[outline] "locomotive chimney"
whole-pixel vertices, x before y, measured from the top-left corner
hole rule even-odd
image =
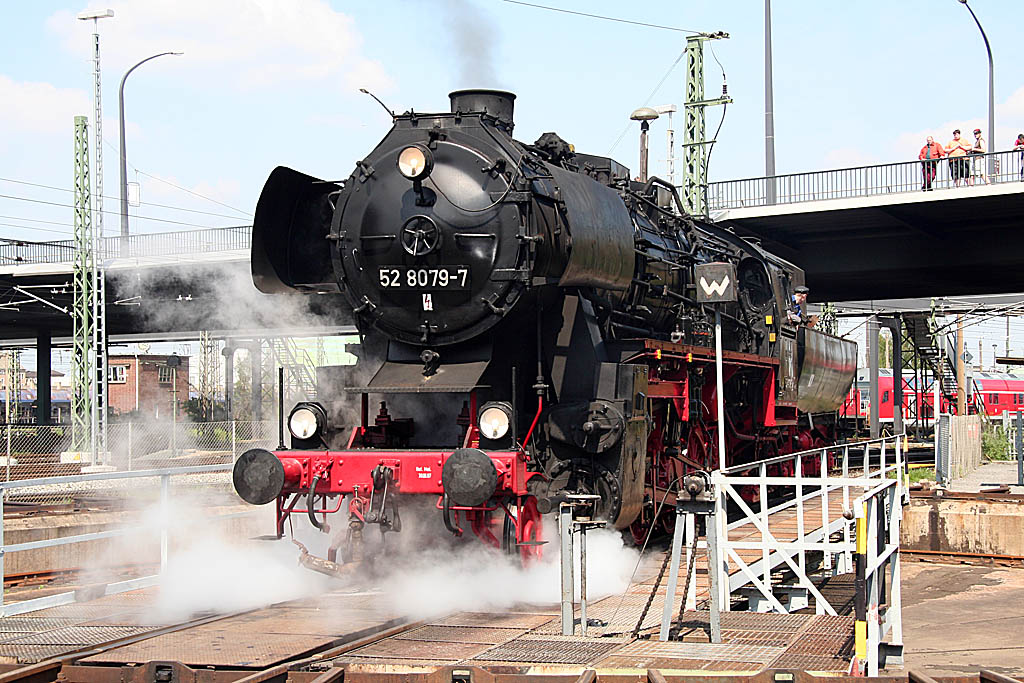
[[[451,104],[451,113],[486,113],[507,124],[510,130],[515,125],[513,120],[515,94],[506,91],[485,89],[465,89],[451,92],[449,96]]]

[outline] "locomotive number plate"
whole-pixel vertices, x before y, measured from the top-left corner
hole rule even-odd
[[[458,266],[419,268],[400,266],[383,266],[379,268],[379,283],[382,289],[393,290],[429,289],[434,290],[466,290],[470,287],[469,266],[456,265]]]

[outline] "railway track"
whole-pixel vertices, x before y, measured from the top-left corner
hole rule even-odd
[[[1019,568],[1024,567],[1024,556],[951,551],[933,550],[921,550],[901,549],[900,554],[905,558],[923,562],[931,562],[947,564],[965,564],[985,566],[999,566]]]
[[[491,683],[499,677],[506,683],[596,683],[600,680],[612,683],[704,683],[709,679],[707,673],[666,668],[671,663],[662,659],[661,667],[639,665],[617,669],[613,667],[575,667],[566,671],[559,671],[546,667],[476,665],[449,667],[406,665],[399,661],[375,668],[368,668],[352,662],[346,655],[407,635],[424,626],[422,622],[411,622],[376,631],[340,645],[320,649],[275,665],[255,669],[237,668],[192,667],[181,662],[165,659],[124,663],[119,666],[93,666],[85,661],[139,641],[140,637],[116,639],[30,665],[10,668],[0,673],[0,683],[361,683]],[[1016,679],[994,671],[981,670],[975,675],[961,675],[954,679],[937,679],[911,669],[899,675],[885,674],[884,683],[995,683],[1021,683]],[[182,633],[221,621],[243,618],[251,612],[240,612],[189,621],[149,634],[145,638]],[[732,671],[712,676],[717,683],[762,683],[766,680],[763,672]],[[778,673],[774,679],[803,683],[818,679],[811,673],[789,668],[781,679]],[[854,683],[866,681],[863,677],[834,674],[829,678],[836,683]],[[590,643],[585,639],[574,642],[561,641],[567,645],[585,648]]]
[[[104,582],[129,578],[137,576],[153,575],[160,565],[156,563],[141,563],[139,564],[128,564],[104,567],[100,570],[77,567],[56,569],[34,570],[29,572],[15,573],[5,573],[3,584],[5,589],[14,588],[22,588],[54,584],[63,586],[96,583],[94,579],[101,575]]]

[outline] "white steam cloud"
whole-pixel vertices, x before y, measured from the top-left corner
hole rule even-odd
[[[335,585],[329,578],[309,571],[298,564],[299,550],[289,539],[259,540],[252,538],[254,532],[272,532],[273,521],[272,507],[251,508],[252,516],[232,519],[217,519],[216,515],[238,512],[238,506],[213,510],[180,496],[165,509],[157,503],[143,513],[143,527],[149,530],[148,539],[159,538],[160,531],[166,523],[170,539],[167,568],[160,578],[157,599],[149,616],[153,624],[177,623],[202,614],[248,610],[319,594]],[[127,543],[119,551],[126,560],[138,552],[138,548]]]
[[[328,592],[374,591],[399,614],[414,619],[435,618],[461,611],[501,611],[517,605],[556,605],[560,599],[559,543],[554,523],[545,524],[544,559],[524,569],[516,557],[508,557],[480,543],[467,528],[467,537],[457,541],[447,532],[437,536],[439,513],[422,505],[404,509],[404,532],[388,535],[387,548],[372,561],[367,561],[354,578],[334,579],[299,566],[299,550],[287,537],[278,541],[249,540],[255,519],[246,524],[249,534],[210,519],[201,507],[179,501],[166,511],[155,505],[144,515],[153,539],[164,521],[171,527],[172,541],[167,569],[161,578],[158,598],[151,617],[154,624],[176,623],[203,614],[255,609],[282,602],[316,596]],[[636,549],[626,547],[619,532],[599,529],[588,532],[588,600],[622,593],[628,586],[639,555]],[[292,519],[296,536],[315,554],[323,557],[332,537],[312,529],[302,515]],[[369,525],[364,532],[368,555],[378,552],[376,528]],[[270,531],[273,523],[270,514],[258,514],[260,530]],[[575,579],[577,600],[579,595],[579,546],[577,542]],[[138,549],[126,546],[120,550],[126,558]],[[347,526],[332,519],[338,530]]]
[[[545,524],[546,543],[542,560],[526,568],[519,566],[517,559],[501,557],[494,551],[473,540],[453,553],[450,549],[425,550],[403,562],[403,567],[387,576],[388,601],[414,618],[422,619],[460,611],[485,611],[502,610],[519,604],[550,605],[561,601],[559,543],[553,523]],[[639,556],[637,549],[625,547],[621,535],[614,530],[591,530],[587,537],[588,577],[588,602],[621,593],[628,587]],[[574,546],[575,558],[575,595],[579,599],[579,546],[577,542]]]

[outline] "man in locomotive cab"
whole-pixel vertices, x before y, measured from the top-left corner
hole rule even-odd
[[[787,318],[790,323],[795,326],[803,325],[810,328],[814,327],[817,321],[817,315],[807,315],[807,296],[809,292],[809,288],[803,285],[794,288],[790,307],[787,313]]]
[[[805,286],[801,285],[794,288],[791,298],[790,308],[787,312],[787,317],[790,323],[794,325],[806,324],[808,321],[806,313],[807,302],[807,296],[810,290]]]

